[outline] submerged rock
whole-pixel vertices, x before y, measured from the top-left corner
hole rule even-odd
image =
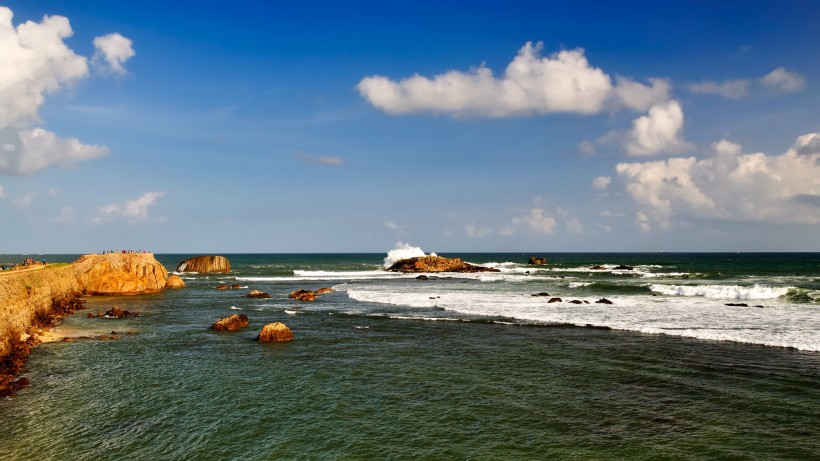
[[[195,272],[200,274],[217,273],[229,273],[231,269],[229,260],[223,256],[208,255],[190,258],[183,261],[177,266],[176,272]]]
[[[548,303],[562,302],[562,299],[558,297],[554,297],[550,299],[549,298]]]
[[[251,298],[270,298],[270,294],[263,292],[259,290],[253,290],[247,294],[246,297]]]
[[[613,304],[613,302],[605,298],[600,298],[602,299],[597,300],[596,303],[603,304]]]
[[[536,297],[545,297],[550,296],[550,294],[546,292],[539,292],[541,293],[536,293],[531,295],[531,296]]]
[[[292,340],[294,337],[290,329],[284,324],[280,322],[274,322],[276,323],[271,323],[264,326],[257,337],[257,341],[265,343],[270,342],[279,342]]]
[[[634,268],[633,266],[625,265],[622,264],[615,267],[613,270],[634,270]]]
[[[231,288],[227,285],[222,284],[215,287],[216,290],[227,290]]]
[[[568,303],[577,304],[583,304],[583,301],[579,300],[571,300],[567,302],[570,302]]]
[[[228,317],[223,318],[212,324],[210,328],[213,330],[224,331],[236,331],[249,325],[249,321],[247,315],[243,314],[233,314]]]
[[[177,275],[170,275],[166,281],[165,286],[166,289],[177,289],[185,287],[185,282]]]
[[[104,317],[111,318],[120,318],[135,317],[139,314],[130,312],[129,311],[120,309],[118,306],[113,306],[112,308],[104,313]]]
[[[407,273],[430,272],[459,272],[464,273],[487,272],[500,272],[497,269],[469,264],[464,262],[459,258],[446,258],[438,256],[424,256],[400,260],[386,270],[397,272]]]
[[[725,303],[726,306],[739,307],[748,307],[750,306],[746,303]],[[761,305],[760,307],[762,307]]]

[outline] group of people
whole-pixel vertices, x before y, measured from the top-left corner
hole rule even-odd
[[[152,253],[152,252],[145,250],[107,250],[102,253],[103,254],[148,254]]]
[[[15,266],[0,265],[0,270],[4,271],[7,270],[12,270],[24,268],[36,265],[37,264],[42,264],[44,267],[47,263],[46,259],[44,258],[39,262],[33,258],[29,257],[30,258],[24,258],[22,262],[14,265]]]

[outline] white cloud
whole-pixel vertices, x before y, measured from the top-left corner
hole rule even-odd
[[[517,230],[530,233],[539,234],[552,234],[556,225],[556,221],[553,217],[546,215],[544,210],[540,208],[532,208],[527,215],[512,218],[511,223],[511,228]]]
[[[600,176],[593,179],[592,184],[593,188],[601,190],[607,189],[611,183],[611,177],[607,176]]]
[[[94,38],[93,43],[96,50],[91,63],[100,71],[104,73],[109,73],[121,76],[127,75],[127,71],[124,66],[125,62],[136,54],[132,46],[132,41],[118,33],[113,33]]]
[[[398,230],[399,228],[399,226],[394,222],[389,220],[384,222],[384,226],[388,229],[393,230]]]
[[[491,117],[506,117],[536,114],[563,113],[596,114],[601,112],[608,106],[645,110],[650,106],[668,98],[669,84],[665,79],[650,79],[651,87],[619,76],[617,86],[613,87],[610,77],[600,69],[590,66],[583,49],[564,50],[545,57],[539,56],[544,45],[527,42],[507,67],[503,77],[497,79],[490,69],[482,65],[468,72],[452,71],[429,78],[417,75],[397,81],[379,75],[363,78],[357,86],[361,95],[377,108],[393,115],[420,113],[440,113],[458,117],[478,116]]]
[[[0,199],[6,198],[5,197],[5,193],[2,185],[0,185]]]
[[[465,231],[469,239],[470,238],[480,238],[492,235],[493,234],[493,230],[487,227],[483,227],[479,228],[472,224],[466,224],[465,227]]]
[[[73,138],[61,138],[51,132],[32,126],[39,121],[38,110],[43,104],[47,95],[72,86],[89,74],[87,59],[74,53],[63,41],[74,33],[67,18],[60,16],[44,16],[40,22],[28,21],[14,28],[12,10],[6,7],[0,7],[0,174],[11,175],[30,175],[53,165],[63,166],[75,162],[99,157],[108,153],[108,149],[103,146],[85,145]]]
[[[656,105],[649,109],[649,113],[634,120],[632,124],[632,129],[625,135],[624,146],[628,154],[637,156],[644,155],[652,155],[660,153],[679,153],[692,149],[691,145],[683,140],[681,133],[684,122],[684,116],[680,104],[676,99],[665,103]]]
[[[307,153],[301,152],[297,152],[293,155],[299,159],[306,163],[312,164],[332,166],[344,166],[345,162],[343,158],[335,156],[322,156],[312,155]]]
[[[726,140],[713,144],[713,156],[701,160],[691,157],[639,163],[620,163],[615,169],[625,182],[628,195],[645,209],[644,219],[638,219],[639,228],[649,230],[650,215],[662,228],[670,226],[675,218],[694,218],[737,221],[820,225],[820,133],[811,133],[798,138],[792,148],[780,155],[768,155],[763,153],[743,154],[740,145]]]
[[[648,216],[642,212],[636,212],[636,224],[642,233],[650,233],[651,229]]]
[[[156,204],[157,200],[165,195],[165,192],[146,192],[137,199],[118,204],[111,204],[101,207],[99,211],[93,220],[97,224],[118,219],[134,222],[145,221],[149,219],[148,212],[150,207]]]
[[[805,84],[805,77],[800,74],[788,71],[783,67],[779,67],[760,79],[763,85],[769,86],[785,92],[795,92],[801,90]]]
[[[579,151],[582,155],[586,156],[590,156],[595,155],[596,151],[594,143],[588,140],[583,140],[579,145]]]
[[[574,217],[570,217],[565,223],[566,228],[569,232],[577,234],[582,234],[584,230],[584,227],[580,221]]]
[[[25,209],[29,207],[33,202],[34,198],[34,194],[28,194],[18,198],[14,200],[14,204],[21,209]]]
[[[72,207],[62,207],[59,215],[54,218],[55,222],[66,224],[75,222],[77,218],[76,210]]]
[[[616,100],[621,105],[635,111],[644,111],[648,110],[653,106],[667,101],[670,97],[671,85],[667,79],[655,78],[649,78],[650,87],[625,77],[617,76],[617,84],[614,90]]]
[[[48,191],[49,196],[53,197],[59,195],[61,191],[61,189],[57,188],[50,188]]]
[[[749,92],[749,80],[743,79],[727,80],[722,83],[718,83],[713,81],[704,81],[699,83],[689,84],[689,91],[695,94],[715,94],[732,99],[739,99],[748,96]]]
[[[31,175],[52,166],[68,166],[76,162],[102,157],[109,153],[109,149],[105,146],[87,145],[74,138],[61,138],[52,132],[39,128],[27,130],[0,129],[0,141],[7,141],[13,147],[0,154],[0,174],[15,175]]]

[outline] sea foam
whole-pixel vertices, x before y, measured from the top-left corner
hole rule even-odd
[[[764,286],[757,284],[748,287],[735,285],[674,285],[652,284],[649,288],[655,292],[675,296],[698,296],[711,299],[774,299],[786,295],[790,289],[794,289],[794,287],[774,287]]]
[[[419,247],[415,247],[402,242],[397,242],[393,250],[388,251],[386,258],[384,260],[384,267],[388,268],[397,262],[404,259],[426,256],[423,250]],[[431,255],[435,255],[433,252]]]

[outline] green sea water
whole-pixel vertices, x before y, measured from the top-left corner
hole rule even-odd
[[[494,264],[503,273],[421,281],[412,276],[392,276],[381,273],[382,255],[228,255],[234,271],[227,275],[185,275],[187,288],[146,296],[88,298],[89,312],[118,306],[141,315],[130,319],[86,318],[83,311],[66,318],[58,328],[102,333],[135,331],[114,341],[85,340],[41,345],[33,351],[24,374],[32,383],[15,397],[0,401],[0,459],[62,460],[85,459],[820,459],[820,353],[811,349],[817,338],[820,255],[550,255],[549,267],[531,268],[522,254],[459,255],[470,262]],[[283,321],[294,331],[294,342],[258,345],[253,338],[265,323]],[[208,331],[209,324],[232,313],[246,313],[252,322],[246,330],[229,333]],[[310,304],[287,299],[290,290],[332,286],[335,290]],[[532,292],[593,301],[588,305],[549,304]],[[594,265],[633,264],[633,271],[588,270]],[[170,271],[188,255],[157,255]],[[271,299],[245,299],[250,288],[268,291]],[[215,291],[215,284],[240,282],[242,290]],[[777,347],[753,342],[794,341],[792,347]],[[714,322],[734,321],[734,327],[715,332]],[[572,314],[601,329],[555,319],[573,319]],[[615,302],[611,307],[593,303],[604,295]],[[729,302],[747,302],[748,308],[724,306]],[[703,339],[712,335],[740,340]],[[658,328],[661,334],[640,331]]]

